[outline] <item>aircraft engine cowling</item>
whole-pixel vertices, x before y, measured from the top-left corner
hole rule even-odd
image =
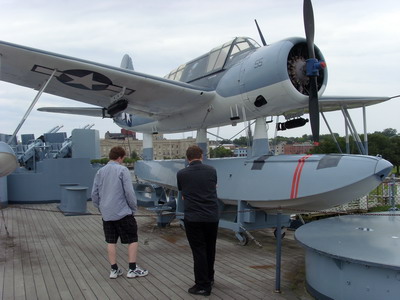
[[[306,61],[308,57],[307,44],[305,38],[289,38],[258,49],[252,53],[236,68],[240,68],[239,87],[243,101],[248,110],[263,115],[273,115],[282,114],[289,106],[293,109],[308,107],[309,91],[309,78],[306,74]],[[318,82],[318,94],[322,96],[327,84],[327,70],[326,68],[319,71]],[[315,46],[316,59],[321,60],[325,60],[320,50]],[[223,76],[227,79],[232,79],[229,86],[233,86],[233,76]],[[229,85],[220,83],[221,88]],[[282,100],[286,101],[284,106]],[[238,71],[233,69],[228,71]]]
[[[290,80],[293,85],[301,94],[309,96],[309,78],[306,74],[306,61],[309,57],[308,56],[308,51],[306,42],[299,42],[294,45],[290,51],[288,55],[287,62],[287,69]],[[323,86],[325,89],[327,78],[327,73],[326,69],[321,69],[317,78],[318,92]],[[318,61],[324,60],[323,56],[320,50],[315,46],[315,51],[316,57]]]

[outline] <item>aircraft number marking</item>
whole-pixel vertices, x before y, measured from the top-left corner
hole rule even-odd
[[[263,58],[261,58],[257,60],[254,62],[254,67],[255,69],[261,67],[263,64]]]

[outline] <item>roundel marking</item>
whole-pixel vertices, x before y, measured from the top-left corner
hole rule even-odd
[[[61,73],[57,78],[61,83],[77,88],[89,90],[103,90],[107,89],[111,84],[112,86],[112,81],[107,77],[100,73],[86,70],[73,69],[71,70],[66,70]]]

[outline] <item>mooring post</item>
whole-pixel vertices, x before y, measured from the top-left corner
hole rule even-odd
[[[281,230],[281,213],[282,212],[278,211],[277,216],[276,239],[276,269],[275,290],[276,294],[281,292],[280,288],[281,270],[281,241],[282,237]]]

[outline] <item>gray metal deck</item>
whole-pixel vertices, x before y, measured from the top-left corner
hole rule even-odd
[[[93,214],[81,216],[65,216],[57,210],[57,204],[10,206],[0,211],[0,299],[157,299],[206,299],[201,296],[191,296],[186,290],[193,285],[192,261],[191,254],[185,235],[178,222],[173,222],[170,227],[161,229],[155,228],[156,218],[144,209],[140,209],[137,218],[139,229],[139,247],[138,264],[149,270],[149,275],[142,278],[128,279],[124,276],[114,280],[109,279],[109,266],[102,229],[101,219],[89,201],[88,208]],[[259,249],[254,243],[245,246],[239,246],[232,232],[220,229],[217,245],[215,284],[210,299],[313,299],[304,290],[304,250],[293,240],[293,232],[288,231],[283,241],[281,294],[274,293],[275,281],[275,241],[272,230],[263,230],[252,233],[264,247]],[[118,260],[125,273],[127,264],[126,247],[119,245]],[[8,237],[5,225],[8,229]]]
[[[400,287],[400,258],[399,254],[400,242],[400,212],[396,211],[358,215],[349,215],[329,218],[312,222],[301,227],[296,231],[295,238],[306,248],[306,281],[307,287],[311,294],[320,299],[359,299],[370,300],[381,299],[390,300],[399,299]]]

